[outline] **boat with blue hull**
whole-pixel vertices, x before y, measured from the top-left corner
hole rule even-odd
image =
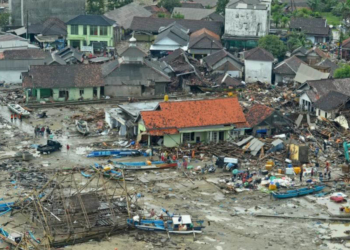
[[[135,218],[127,220],[127,224],[140,230],[149,231],[163,232],[167,232],[171,234],[198,234],[202,233],[203,225],[204,221],[199,221],[193,222],[190,215],[175,215],[170,218],[165,220],[146,219],[146,220],[140,219],[138,215],[133,217]]]
[[[141,154],[141,152],[137,150],[129,149],[109,149],[105,150],[98,150],[90,152],[87,156],[88,157],[107,157],[114,156],[119,157],[136,156],[140,156]]]
[[[284,199],[297,197],[315,193],[320,191],[324,189],[324,186],[316,186],[314,187],[306,188],[302,188],[294,190],[290,190],[285,192],[272,192],[271,195],[276,199]]]
[[[118,164],[128,166],[144,166],[148,165],[149,162],[119,162],[113,161],[114,164]],[[150,161],[151,165],[164,164],[164,162],[162,161]]]

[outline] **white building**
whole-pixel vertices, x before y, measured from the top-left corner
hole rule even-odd
[[[38,49],[40,48],[36,46],[29,43],[27,39],[21,38],[23,37],[18,36],[8,33],[4,33],[0,32],[0,52],[2,52],[6,50],[18,50],[29,49],[36,48],[34,49]]]
[[[250,40],[255,40],[255,47],[259,38],[265,36],[269,34],[270,26],[270,16],[271,0],[264,1],[258,0],[231,0],[227,5],[225,11],[225,29],[224,40],[229,42],[229,44],[238,40],[248,42],[253,42]],[[233,43],[231,46],[235,46]]]
[[[340,109],[348,110],[350,97],[349,96],[339,92],[335,91],[331,91],[319,99],[314,103],[314,107],[316,108],[316,115],[319,117],[323,117],[327,119],[335,119]]]
[[[266,83],[272,83],[272,73],[274,58],[272,54],[264,49],[258,47],[245,52],[244,56],[245,60],[244,59],[245,73],[245,82],[248,83],[256,82],[258,81]]]

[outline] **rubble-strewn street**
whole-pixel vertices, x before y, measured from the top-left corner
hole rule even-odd
[[[322,0],[161,0],[157,1],[79,0],[0,0],[0,249],[29,250],[69,249],[73,250],[106,249],[251,250],[312,249],[337,250],[350,248],[350,135],[349,131],[350,107],[350,1]]]

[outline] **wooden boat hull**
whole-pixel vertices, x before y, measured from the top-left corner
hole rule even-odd
[[[306,195],[315,193],[320,191],[323,190],[324,186],[317,186],[313,188],[304,188],[295,190],[291,190],[284,193],[280,193],[274,192],[271,193],[274,198],[277,199],[284,199],[297,197]]]
[[[106,157],[122,155],[125,156],[137,156],[142,154],[137,150],[127,149],[112,149],[110,150],[99,150],[90,152],[87,156],[88,157]]]
[[[171,168],[175,168],[177,167],[177,163],[164,163],[160,164],[156,164],[143,166],[130,166],[120,165],[116,165],[116,168],[126,170],[135,170],[133,171],[148,170],[164,169]]]
[[[11,112],[19,115],[20,114],[23,116],[21,117],[26,117],[30,116],[30,112],[29,112],[19,105],[17,104],[8,104],[7,106]]]

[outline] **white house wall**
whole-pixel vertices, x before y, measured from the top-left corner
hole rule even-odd
[[[228,7],[225,11],[225,34],[232,36],[239,36],[243,37],[247,36],[256,37],[256,36],[261,37],[269,34],[269,10],[239,9],[228,9]],[[259,31],[257,30],[259,25]]]
[[[13,83],[15,84],[22,83],[22,81],[21,76],[22,72],[27,72],[25,71],[12,71],[8,70],[10,71],[0,71],[0,82],[3,81],[6,83]]]
[[[259,61],[245,60],[245,82],[250,83],[258,81],[271,84],[272,72],[272,62]]]

